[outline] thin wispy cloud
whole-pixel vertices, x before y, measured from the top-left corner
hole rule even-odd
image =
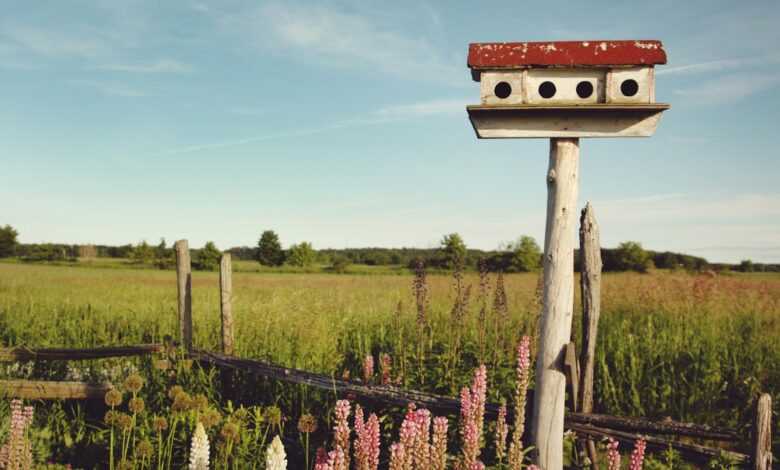
[[[97,57],[106,53],[108,49],[106,43],[96,38],[80,37],[64,33],[26,26],[12,25],[1,25],[0,33],[16,45],[36,54],[49,57],[68,57],[91,58]]]
[[[416,118],[461,113],[465,113],[465,106],[469,100],[432,100],[413,103],[386,106],[352,119],[338,120],[330,124],[322,126],[315,126],[294,131],[269,133],[264,135],[218,142],[184,146],[163,151],[153,156],[163,156],[183,154],[244,145],[265,141],[305,136],[358,127],[369,126],[403,121]],[[264,115],[267,111],[261,109],[245,108],[231,108],[229,112],[242,115]]]
[[[708,73],[726,71],[736,69],[743,69],[749,67],[757,67],[773,65],[780,63],[780,53],[758,57],[725,59],[701,62],[668,67],[664,66],[656,71],[656,75],[678,75]]]
[[[95,66],[95,69],[114,72],[122,72],[144,74],[164,74],[171,73],[175,74],[188,73],[192,71],[193,67],[187,64],[171,59],[161,59],[153,62],[132,64],[124,63],[118,63]]]
[[[74,84],[74,85],[91,88],[107,96],[113,96],[131,98],[144,97],[149,95],[146,92],[120,83],[112,82],[107,82],[91,80],[74,80],[70,82]]]
[[[442,114],[464,114],[466,105],[473,101],[465,98],[463,99],[448,99],[424,101],[412,103],[386,106],[375,111],[376,116],[399,119],[419,117]]]
[[[455,77],[462,79],[463,75],[462,64],[452,62],[425,37],[416,37],[387,28],[368,17],[354,13],[345,13],[334,8],[317,5],[304,7],[283,3],[272,3],[259,8],[254,15],[233,17],[229,22],[249,30],[261,47],[273,53],[289,53],[305,62],[339,67],[371,69],[380,73],[409,78],[452,83]]]
[[[760,74],[752,73],[735,73],[710,80],[694,87],[674,90],[676,95],[690,99],[696,104],[719,105],[733,103],[752,95],[777,87],[780,83],[780,74],[776,73],[771,74],[767,73]]]

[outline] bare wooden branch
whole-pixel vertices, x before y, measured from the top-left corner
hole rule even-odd
[[[565,346],[570,341],[574,296],[573,261],[575,214],[578,188],[579,140],[575,138],[555,138],[550,140],[550,153],[547,179],[548,193],[544,259],[544,281],[543,306],[538,343],[539,348],[536,363],[536,390],[530,431],[538,454],[538,465],[545,470],[561,470],[563,466],[563,441],[566,379],[563,370],[563,358]]]
[[[177,269],[178,307],[180,338],[181,343],[187,351],[192,350],[192,280],[190,254],[187,240],[180,240],[175,243]]]
[[[42,381],[14,380],[0,380],[0,394],[14,398],[52,400],[59,399],[102,399],[106,392],[113,387],[109,384],[91,384],[80,382],[64,382]]]
[[[144,355],[156,353],[160,352],[164,350],[164,345],[160,344],[144,344],[142,345],[134,345],[111,347],[85,348],[75,348],[71,349],[61,348],[49,348],[33,349],[21,346],[12,348],[4,348],[0,349],[0,362],[29,361],[37,360],[42,361],[65,360],[69,361],[74,360],[84,360]]]
[[[661,421],[654,421],[643,418],[633,417],[623,417],[599,414],[585,413],[567,413],[566,418],[567,423],[585,424],[603,428],[648,434],[685,436],[702,439],[727,442],[738,442],[744,439],[743,435],[735,430],[691,423],[687,423],[669,420]]]
[[[678,441],[640,434],[596,427],[588,425],[571,423],[568,427],[576,433],[590,436],[606,438],[610,437],[626,444],[631,444],[640,438],[646,441],[648,450],[663,451],[672,448],[680,453],[680,455],[689,460],[703,464],[705,464],[714,458],[724,455],[732,459],[737,463],[742,464],[747,463],[750,459],[748,455],[694,444],[678,442]]]
[[[582,346],[580,359],[581,371],[580,381],[579,412],[590,413],[593,409],[593,388],[595,361],[595,352],[600,311],[600,291],[602,264],[600,249],[600,233],[591,204],[588,202],[581,213],[579,238],[580,242],[580,255],[581,275],[580,279],[583,315],[582,316]],[[598,456],[593,439],[587,439],[587,452],[593,468],[597,468]]]
[[[760,396],[756,404],[756,411],[753,429],[753,457],[753,466],[754,470],[769,470],[772,468],[773,456],[771,450],[772,443],[771,430],[771,419],[772,415],[771,396],[766,393]]]

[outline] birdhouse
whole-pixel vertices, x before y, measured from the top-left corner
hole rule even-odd
[[[468,62],[474,80],[480,82],[481,104],[466,107],[473,126],[479,138],[627,137],[649,136],[653,134],[662,113],[669,105],[655,102],[655,65],[666,64],[666,54],[660,41],[632,40],[628,41],[574,41],[552,42],[486,43],[470,44]]]

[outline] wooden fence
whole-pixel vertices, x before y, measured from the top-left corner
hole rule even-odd
[[[744,467],[760,470],[772,469],[771,436],[771,396],[764,393],[756,400],[753,429],[749,438],[738,430],[672,421],[654,421],[636,417],[622,417],[592,413],[595,346],[599,313],[601,265],[598,229],[590,204],[582,212],[580,235],[582,264],[581,286],[583,302],[583,346],[578,358],[573,341],[564,351],[562,368],[567,376],[570,410],[565,413],[565,427],[578,435],[576,459],[586,455],[595,464],[598,458],[593,438],[611,438],[629,444],[640,438],[646,440],[648,449],[662,451],[672,448],[687,460],[703,465],[713,458],[724,456]],[[179,333],[182,345],[188,357],[203,364],[219,367],[225,390],[232,388],[233,372],[239,371],[289,383],[305,385],[372,402],[405,406],[411,402],[434,411],[458,414],[460,406],[459,399],[386,385],[373,385],[276,365],[265,361],[235,357],[232,309],[232,280],[230,254],[224,254],[220,264],[220,296],[222,353],[194,349],[192,339],[192,287],[189,251],[186,239],[176,242]],[[21,347],[0,349],[0,362],[21,361],[83,360],[148,355],[164,352],[170,345],[156,344],[78,349],[32,349]],[[7,396],[31,399],[102,399],[110,385],[67,382],[16,380],[0,380],[0,392]],[[691,439],[737,445],[751,449],[748,454],[692,443]],[[499,404],[490,403],[486,405],[487,417],[497,418]],[[531,389],[527,402],[529,415],[533,398]]]

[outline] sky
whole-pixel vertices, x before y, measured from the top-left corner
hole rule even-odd
[[[383,246],[435,247],[446,233],[459,232],[469,247],[492,249],[525,233],[543,241],[549,142],[544,139],[477,140],[468,121],[464,105],[479,103],[479,84],[471,80],[466,58],[469,42],[622,39],[658,39],[664,42],[669,64],[657,67],[656,101],[670,103],[653,138],[581,140],[579,207],[593,203],[605,248],[630,239],[650,249],[686,252],[716,262],[780,262],[780,157],[776,140],[780,130],[780,1],[529,2],[511,1],[382,2],[373,0],[326,2],[84,0],[41,2],[0,1],[0,222],[17,228],[22,243],[46,242],[118,244],[188,238],[192,247],[212,240],[221,248],[255,244],[262,230],[275,229],[285,245],[310,240],[316,248]]]

